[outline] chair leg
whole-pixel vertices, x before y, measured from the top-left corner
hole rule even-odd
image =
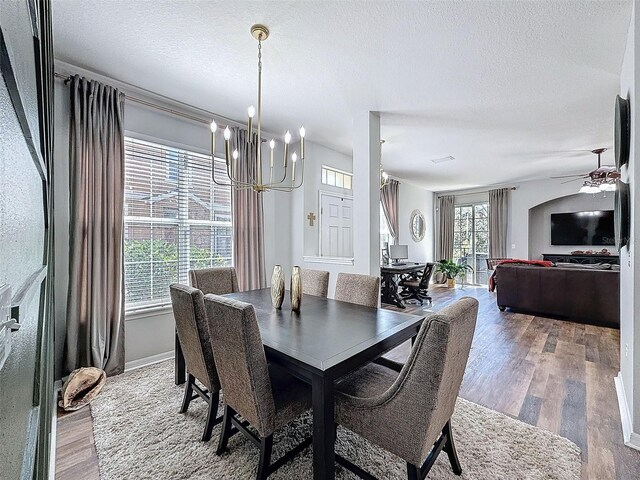
[[[272,449],[273,441],[273,435],[267,436],[269,437],[261,438],[260,451],[260,461],[257,473],[256,480],[266,480],[270,473],[270,466]]]
[[[184,395],[181,407],[179,413],[185,413],[187,410],[191,401],[193,394],[193,383],[195,379],[192,374],[188,374],[187,381],[184,390]]]
[[[420,468],[413,465],[409,463],[407,463],[407,470],[408,480],[418,480],[421,478],[420,473]]]
[[[453,438],[450,419],[446,424],[443,430],[443,434],[447,436],[447,441],[443,449],[445,450],[448,455],[453,471],[456,475],[460,476],[462,473],[462,468],[458,458]]]
[[[204,432],[201,440],[205,442],[210,440],[212,435],[212,430],[216,423],[217,412],[219,403],[219,392],[214,392],[216,393],[210,394],[210,397],[208,411]]]
[[[231,435],[232,425],[231,421],[235,411],[225,404],[221,432],[220,437],[217,448],[216,453],[218,455],[222,455],[226,451],[229,439]]]

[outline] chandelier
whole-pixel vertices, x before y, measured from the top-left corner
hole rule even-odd
[[[244,150],[244,158],[240,159],[237,147],[232,152],[230,143],[231,133],[229,126],[224,129],[224,137],[226,172],[228,183],[217,180],[213,163],[215,162],[216,134],[218,127],[214,119],[211,123],[211,137],[212,177],[215,185],[230,186],[238,190],[252,190],[259,193],[270,190],[290,192],[302,185],[304,177],[304,146],[305,130],[302,125],[299,130],[300,140],[300,157],[295,151],[289,156],[290,145],[292,138],[289,130],[284,135],[284,143],[281,176],[275,171],[276,178],[274,182],[274,169],[275,165],[274,152],[276,142],[274,138],[268,142],[269,150],[269,181],[265,182],[263,178],[263,166],[261,129],[262,111],[262,42],[269,37],[269,29],[265,25],[256,24],[251,27],[251,34],[258,42],[257,64],[258,68],[257,97],[257,111],[253,105],[248,107],[247,138]],[[249,156],[253,146],[253,123],[257,112],[257,137],[258,144],[255,149],[256,153],[254,175],[250,168],[245,169],[249,172],[248,178],[238,179],[238,161],[246,162],[247,168],[252,160]],[[299,176],[296,182],[296,166],[300,159]]]
[[[389,184],[390,178],[389,180],[389,175],[384,171],[382,163],[382,146],[385,142],[385,140],[381,139],[380,142],[380,172],[379,176],[380,180],[380,190],[384,187]]]
[[[616,183],[620,175],[616,170],[615,167],[601,165],[601,154],[607,149],[603,148],[599,148],[592,151],[598,158],[598,168],[588,173],[587,177],[578,193],[589,193],[594,194],[602,192],[612,192],[616,190]]]

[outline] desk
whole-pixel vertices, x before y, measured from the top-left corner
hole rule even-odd
[[[422,263],[407,262],[405,265],[386,265],[381,267],[381,301],[384,303],[395,305],[402,309],[406,308],[403,300],[398,293],[398,286],[395,277],[398,275],[424,271],[426,264]]]
[[[333,480],[335,476],[335,454],[334,381],[369,362],[416,335],[425,317],[358,305],[304,294],[300,313],[292,312],[288,293],[280,311],[272,308],[270,288],[246,292],[230,294],[225,296],[249,303],[254,306],[268,362],[277,364],[289,372],[312,386],[313,432],[313,480]],[[176,335],[176,384],[184,383],[185,365]]]

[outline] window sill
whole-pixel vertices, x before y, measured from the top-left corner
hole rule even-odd
[[[154,316],[168,314],[172,313],[172,305],[161,305],[159,306],[140,307],[132,310],[125,311],[125,321],[131,321]]]
[[[354,258],[342,257],[334,257],[312,256],[304,256],[303,259],[305,262],[314,263],[335,264],[342,265],[354,265]]]

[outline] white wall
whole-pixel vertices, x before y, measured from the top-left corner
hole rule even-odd
[[[529,259],[542,259],[542,253],[569,253],[575,250],[584,250],[588,249],[599,250],[606,248],[610,253],[618,254],[615,245],[609,246],[565,246],[551,245],[551,214],[585,211],[614,210],[614,193],[600,194],[593,195],[577,193],[569,196],[549,201],[529,210]]]
[[[407,244],[409,252],[409,260],[419,262],[432,262],[434,258],[434,193],[423,188],[399,180],[399,244]],[[410,228],[410,217],[412,212],[417,209],[421,211],[425,218],[426,226],[425,235],[422,241],[416,242],[412,239]]]
[[[630,247],[621,249],[621,290],[620,311],[621,315],[620,336],[621,340],[620,359],[621,370],[618,379],[619,397],[626,442],[631,441],[635,443],[636,448],[640,448],[640,376],[640,281],[640,263],[635,258],[635,240],[640,238],[640,209],[636,208],[636,186],[640,180],[640,171],[635,164],[638,160],[635,154],[639,151],[640,135],[640,127],[637,110],[640,105],[636,96],[639,90],[636,69],[640,62],[640,48],[636,45],[640,40],[637,34],[637,29],[640,24],[638,18],[639,12],[634,3],[628,35],[627,45],[621,71],[620,86],[620,95],[630,99],[631,121],[631,141],[629,165],[622,170],[622,178],[630,184],[631,198],[631,232]],[[636,432],[634,441],[632,432]]]
[[[64,344],[66,319],[66,300],[68,283],[69,161],[69,87],[57,80],[55,87],[55,165],[56,187],[55,193],[56,253],[56,356],[57,376],[59,376]],[[210,132],[208,125],[180,117],[131,102],[125,102],[125,127],[127,134],[141,138],[159,141],[203,153],[209,153]],[[174,347],[174,321],[170,308],[158,311],[127,315],[125,327],[125,359],[127,363],[151,356],[170,352]],[[268,279],[275,263],[281,263],[285,269],[290,269],[291,255],[290,247],[291,233],[291,195],[286,193],[270,192],[264,194],[264,240],[267,277]],[[125,86],[124,91],[179,111],[206,118],[207,113],[166,99],[148,95]],[[56,69],[79,74],[123,88],[118,82],[100,75],[75,67],[63,64]],[[218,153],[223,154],[221,136],[217,146]],[[276,155],[283,155],[279,144],[276,148]]]

